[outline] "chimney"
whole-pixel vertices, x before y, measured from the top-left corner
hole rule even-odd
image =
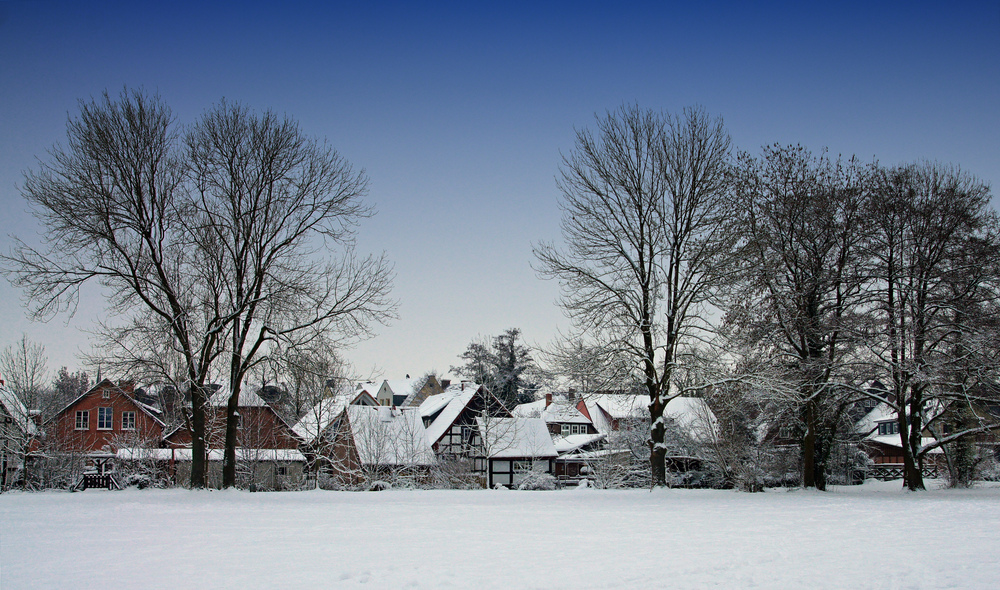
[[[443,389],[447,389],[450,385],[452,380],[448,379],[442,379],[440,383]]]
[[[550,406],[552,402],[552,393],[546,393],[545,396],[545,406],[546,408]]]
[[[570,403],[574,402],[576,397],[576,390],[573,388],[569,388],[567,395],[567,398]]]

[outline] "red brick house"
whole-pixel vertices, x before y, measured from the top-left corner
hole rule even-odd
[[[105,475],[113,470],[113,459],[118,449],[142,446],[158,446],[163,436],[164,425],[158,409],[138,401],[135,397],[134,383],[128,382],[117,384],[104,379],[65,407],[46,423],[44,440],[38,448],[62,455],[79,455],[84,464],[84,471]]]

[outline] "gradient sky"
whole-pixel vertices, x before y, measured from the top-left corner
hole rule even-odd
[[[117,2],[68,3],[33,1],[0,2],[0,249],[9,250],[11,233],[31,241],[40,232],[17,191],[24,174],[55,142],[64,142],[67,116],[77,113],[77,101],[128,86],[159,92],[181,123],[190,123],[221,97],[295,116],[307,133],[325,138],[356,166],[367,169],[378,214],[361,227],[360,250],[386,253],[395,264],[400,319],[346,354],[360,372],[392,378],[448,370],[471,339],[519,326],[530,344],[545,345],[566,322],[555,303],[559,285],[537,279],[531,267],[531,243],[560,238],[555,176],[561,156],[573,148],[575,129],[593,125],[594,115],[627,103],[674,112],[695,103],[723,117],[736,147],[756,152],[764,143],[795,143],[890,164],[925,159],[954,163],[1000,188],[1000,2],[772,3],[762,6],[726,2],[596,3],[401,3],[355,2],[230,4]],[[77,353],[88,348],[87,328],[104,312],[99,290],[87,289],[78,314],[42,324],[27,321],[19,293],[0,278],[0,346],[11,344],[24,333],[47,347],[50,369],[79,366]]]

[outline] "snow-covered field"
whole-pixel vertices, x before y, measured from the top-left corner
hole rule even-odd
[[[836,489],[829,493],[798,491],[755,494],[697,490],[626,491],[568,490],[553,492],[471,491],[302,492],[298,493],[194,492],[180,490],[11,493],[0,495],[0,588],[441,588],[1000,588],[1000,488],[901,493],[898,482]]]

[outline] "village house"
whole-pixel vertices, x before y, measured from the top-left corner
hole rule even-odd
[[[403,482],[414,484],[428,481],[430,468],[436,462],[417,408],[400,408],[351,404],[347,406],[327,429],[326,444],[321,456],[326,460],[322,470],[336,485],[348,487],[382,485],[397,485]]]
[[[106,487],[114,485],[115,458],[119,449],[137,447],[157,447],[162,437],[164,426],[159,409],[139,401],[135,396],[135,388],[132,382],[114,383],[105,378],[88,391],[69,403],[46,423],[44,440],[36,447],[35,453],[40,460],[73,458],[80,463],[84,480],[83,485],[90,487]]]
[[[481,435],[482,445],[477,458],[477,470],[485,473],[487,487],[492,488],[498,486],[517,487],[532,473],[553,475],[555,459],[558,455],[549,432],[544,421],[538,418],[493,418],[481,416],[477,418],[478,431]]]
[[[33,415],[28,410],[13,390],[7,388],[1,375],[0,378],[0,490],[5,490],[24,481],[27,454],[39,431]]]

